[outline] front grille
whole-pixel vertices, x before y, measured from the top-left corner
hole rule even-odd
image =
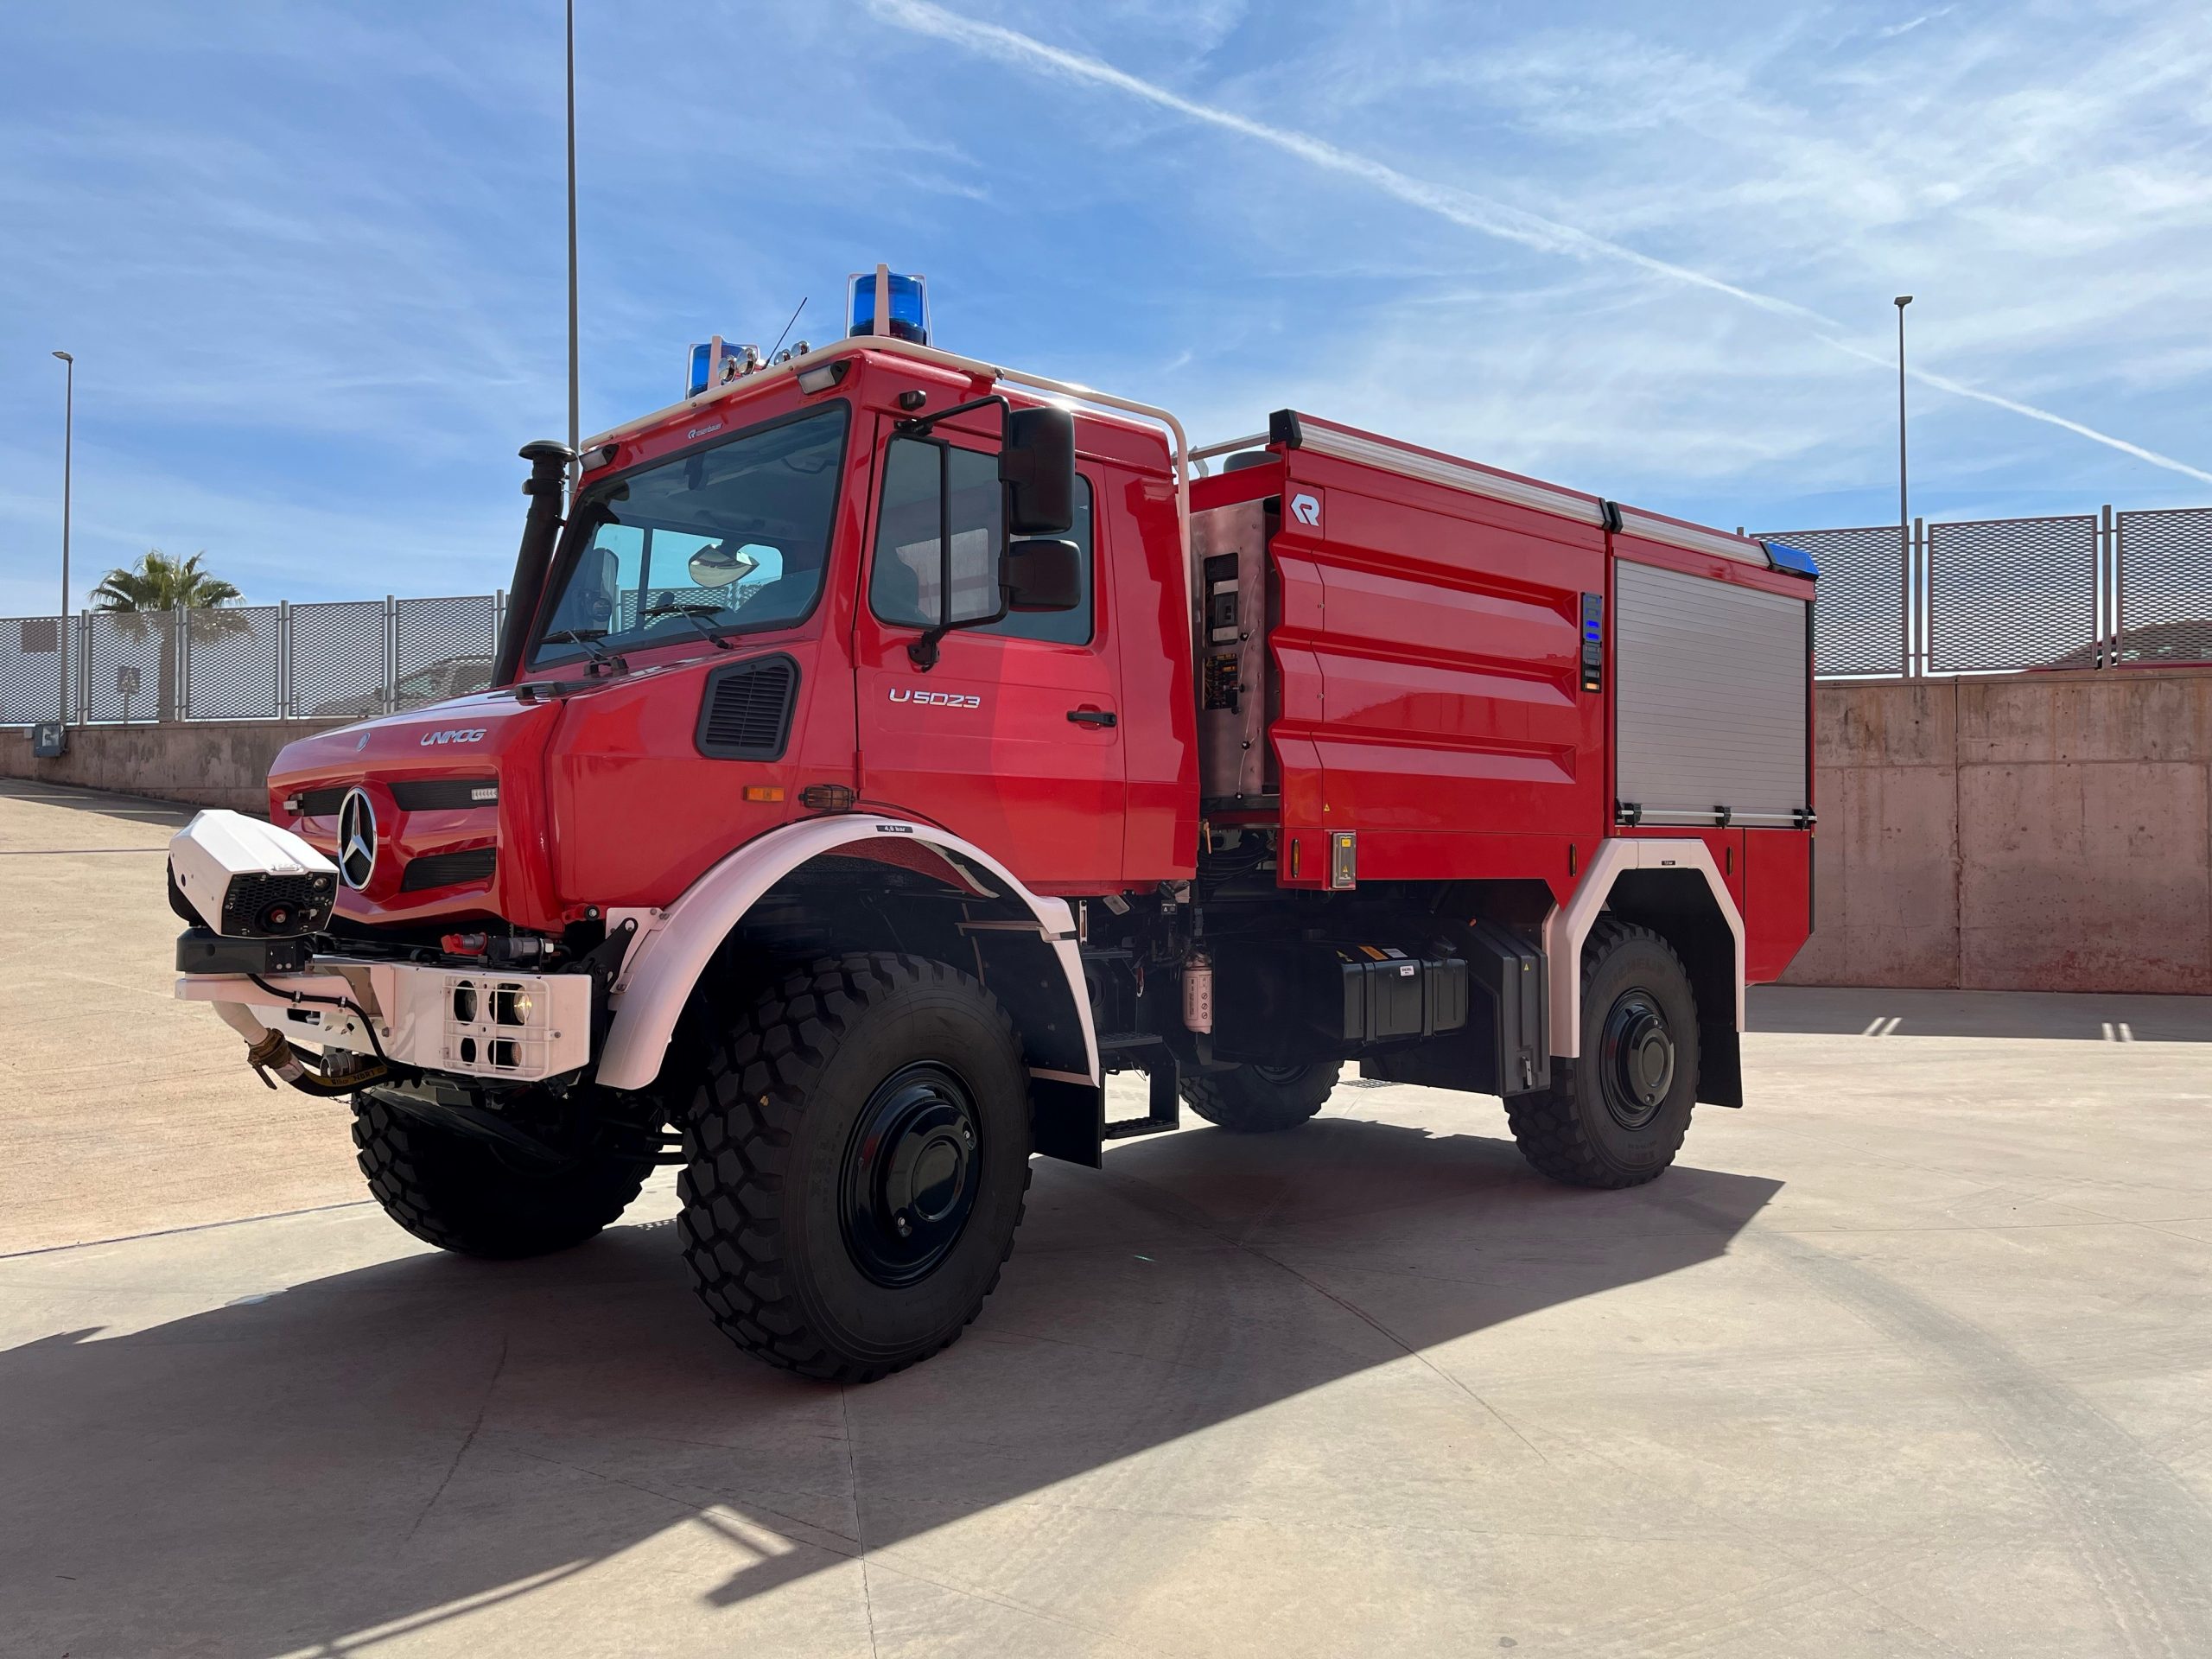
[[[709,757],[766,760],[780,759],[787,743],[798,671],[793,659],[778,654],[730,664],[709,674],[696,740],[698,751]]]
[[[401,810],[458,810],[495,805],[498,798],[498,779],[488,778],[406,779],[392,782],[390,786],[393,799]],[[338,785],[296,791],[297,812],[305,817],[336,817],[350,785]]]
[[[489,880],[496,868],[496,848],[487,846],[416,857],[406,865],[399,887],[404,893]]]
[[[497,803],[498,784],[495,778],[410,779],[393,782],[390,786],[396,804],[403,810],[454,810],[492,805]]]

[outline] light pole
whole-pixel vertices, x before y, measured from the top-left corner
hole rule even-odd
[[[73,418],[73,357],[67,352],[56,350],[51,355],[65,363],[65,443],[64,494],[61,554],[61,613],[66,620],[69,608],[70,587],[69,575],[70,543],[71,479]]]
[[[572,457],[569,467],[569,496],[572,501],[580,479],[581,461],[576,457],[580,443],[577,232],[575,73],[575,0],[569,0],[566,8],[567,42],[567,143],[568,201],[569,448]]]
[[[69,626],[70,579],[69,575],[73,449],[73,357],[70,353],[56,350],[51,355],[65,363],[65,455],[61,563],[60,613],[57,625],[57,642],[61,661],[60,719],[65,726],[68,720],[69,654],[67,645]]]
[[[1897,312],[1898,341],[1899,479],[1901,568],[1903,575],[1904,658],[1902,666],[1908,678],[1912,675],[1913,658],[1911,537],[1907,486],[1905,339],[1905,308],[1913,302],[1912,295],[1899,295],[1892,300]]]

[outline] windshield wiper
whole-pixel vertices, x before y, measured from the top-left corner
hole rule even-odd
[[[592,659],[591,672],[609,674],[626,672],[628,666],[623,657],[606,648],[601,643],[607,636],[607,630],[601,628],[567,629],[546,634],[543,644],[573,643],[582,646]]]
[[[650,607],[642,614],[646,617],[682,616],[719,650],[733,649],[732,641],[724,629],[709,627],[702,619],[720,614],[722,607],[708,604],[668,602]]]

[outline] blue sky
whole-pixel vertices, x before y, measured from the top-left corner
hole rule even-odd
[[[834,334],[845,274],[880,259],[930,275],[938,342],[1175,406],[1197,437],[1235,436],[1286,404],[1706,521],[1770,528],[1883,522],[1895,516],[1894,293],[1911,293],[1914,509],[1945,518],[2212,502],[2212,20],[2202,4],[1736,4],[1243,3],[1241,0],[830,0],[668,8],[579,5],[584,423],[587,432],[669,402],[693,339],[771,339],[803,295],[800,336]],[[506,578],[522,512],[520,443],[566,429],[559,5],[79,4],[10,10],[0,80],[0,615],[51,609],[58,579],[61,371],[51,348],[78,355],[75,593],[148,547],[197,551],[257,600],[485,591]]]

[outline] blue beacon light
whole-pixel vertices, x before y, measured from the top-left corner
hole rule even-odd
[[[918,344],[927,344],[930,339],[926,280],[923,276],[886,273],[888,292],[889,336]],[[849,279],[849,337],[875,335],[879,332],[875,325],[877,272],[854,273]]]
[[[726,385],[762,365],[758,346],[753,345],[732,343],[717,335],[708,342],[690,346],[685,396],[691,398],[716,386]]]

